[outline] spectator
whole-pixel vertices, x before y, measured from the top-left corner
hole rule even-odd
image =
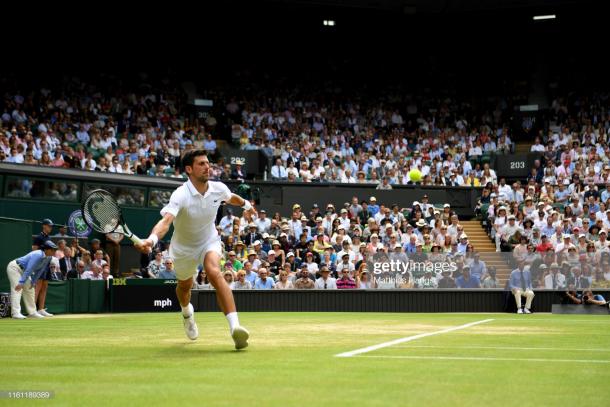
[[[501,288],[499,281],[497,279],[496,274],[496,270],[494,267],[490,267],[487,276],[483,279],[482,286],[483,288],[490,289]]]
[[[455,282],[458,288],[480,288],[480,279],[470,274],[470,266],[465,266],[462,270],[462,275],[456,278]]]
[[[266,268],[265,267],[261,267],[258,272],[258,277],[255,282],[254,289],[262,290],[266,290],[273,289],[275,285],[275,282],[270,278],[268,278],[268,272]]]
[[[444,289],[458,288],[457,287],[455,280],[451,277],[451,271],[447,269],[443,269],[441,273],[441,277],[438,281],[437,286],[437,288]]]
[[[560,266],[556,263],[552,263],[550,267],[550,273],[544,276],[544,285],[545,289],[559,290],[563,290],[567,288],[566,278],[560,271]]]
[[[432,270],[429,269],[425,270],[424,275],[416,281],[417,287],[417,288],[428,289],[434,289],[438,288],[438,283],[436,279],[432,275]]]
[[[339,274],[340,278],[336,280],[336,288],[339,289],[355,289],[356,287],[356,282],[351,276],[350,272],[347,268],[343,268]]]
[[[240,290],[244,289],[247,290],[252,289],[252,284],[246,278],[246,271],[244,270],[240,270],[237,274],[236,273],[237,277],[235,281],[231,283],[230,288],[233,290]]]
[[[336,280],[330,276],[330,270],[327,266],[323,266],[320,271],[321,276],[315,281],[315,289],[337,289]]]
[[[206,272],[205,272],[202,267],[198,272],[198,273],[195,280],[194,288],[197,289],[212,289],[211,283],[208,281]]]
[[[160,271],[157,276],[158,279],[170,279],[175,280],[176,278],[176,272],[174,268],[174,263],[172,259],[168,258],[167,257],[164,261],[165,269]]]
[[[147,268],[147,273],[148,277],[154,279],[159,278],[160,273],[165,270],[165,265],[161,251],[157,251],[153,260],[149,264]]]
[[[307,266],[305,266],[301,268],[300,277],[295,281],[294,286],[295,289],[313,289],[314,287],[314,282],[311,278],[310,274],[307,269]]]
[[[289,273],[286,271],[282,270],[279,274],[279,278],[277,282],[273,288],[277,290],[294,289],[294,286],[292,282],[289,278]]]

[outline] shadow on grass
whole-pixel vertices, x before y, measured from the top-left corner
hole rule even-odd
[[[230,347],[230,345],[224,346],[222,348],[217,345],[211,345],[208,347],[204,346],[198,346],[197,342],[184,342],[186,343],[175,344],[165,347],[156,353],[163,358],[195,358],[208,357],[218,355],[237,355],[246,353],[248,350],[236,350]]]

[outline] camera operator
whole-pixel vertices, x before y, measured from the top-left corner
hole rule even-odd
[[[582,296],[582,300],[585,305],[596,305],[606,307],[610,307],[610,301],[606,301],[604,297],[603,296],[598,294],[594,295],[591,290],[585,290]]]
[[[591,290],[585,290],[584,292],[580,293],[574,289],[574,285],[570,283],[569,290],[565,294],[565,299],[568,304],[574,304],[581,305],[579,304],[590,305],[596,305],[610,308],[610,301],[606,301],[604,297],[598,294],[594,295]]]

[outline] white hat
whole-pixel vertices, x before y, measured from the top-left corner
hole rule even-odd
[[[450,206],[450,204],[446,203],[442,206],[445,208],[451,207]]]
[[[469,237],[464,233],[463,233],[460,235],[460,239],[467,238]]]

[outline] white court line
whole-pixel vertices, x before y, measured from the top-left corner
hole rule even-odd
[[[532,319],[525,317],[527,318],[505,318],[498,321],[509,321],[530,322],[549,321],[553,322],[574,323],[598,323],[609,324],[608,320],[602,320],[598,319],[594,320],[570,319],[558,319],[542,318]],[[605,315],[601,315],[602,317]]]
[[[337,357],[351,357],[360,354],[369,352],[391,346],[402,343],[408,342],[422,338],[435,335],[452,332],[458,330],[467,328],[492,321],[495,319],[486,319],[474,322],[473,322],[458,326],[444,329],[442,330],[410,336],[379,344],[335,355]]]
[[[445,346],[423,345],[406,345],[404,346],[396,346],[395,348],[407,349],[412,348],[419,348],[446,349],[459,349],[488,350],[531,350],[554,351],[577,351],[602,352],[610,352],[610,349],[571,348],[538,347],[504,347],[500,346],[496,347],[480,346]]]
[[[397,355],[399,356],[383,355],[361,355],[356,358],[374,358],[397,359],[409,359],[432,360],[452,360],[475,361],[510,361],[533,362],[541,362],[545,363],[549,362],[568,363],[583,363],[606,364],[610,364],[610,360],[571,359],[557,359],[535,358],[506,358],[484,357],[470,357],[436,356],[405,356]]]

